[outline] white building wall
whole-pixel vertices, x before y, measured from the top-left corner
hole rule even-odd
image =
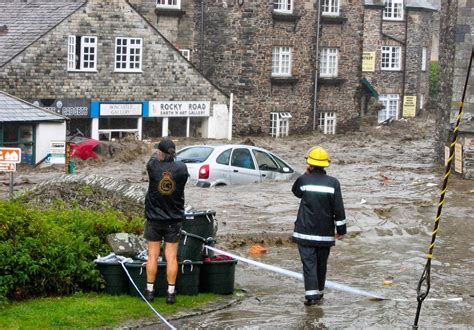
[[[229,114],[228,106],[225,104],[215,104],[213,107],[213,116],[209,117],[207,124],[207,134],[206,138],[217,139],[226,139],[228,136]]]
[[[50,145],[51,141],[66,141],[66,121],[59,123],[55,122],[51,122],[39,123],[36,127],[36,147],[35,151],[36,157],[36,164],[40,161],[49,153]]]

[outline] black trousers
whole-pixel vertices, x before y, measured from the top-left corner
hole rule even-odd
[[[310,246],[298,244],[298,248],[303,266],[303,271],[305,290],[305,297],[308,299],[314,299],[318,294],[322,294],[325,286],[327,267],[327,263],[331,247],[322,247]]]

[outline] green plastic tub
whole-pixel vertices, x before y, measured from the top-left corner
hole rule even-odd
[[[185,213],[185,217],[182,223],[182,229],[187,232],[197,235],[206,239],[210,237],[215,237],[217,229],[217,221],[215,220],[216,212],[212,210],[205,211],[196,211]]]
[[[178,263],[178,272],[176,284],[176,290],[178,294],[185,295],[197,295],[199,292],[199,275],[202,262],[183,261]],[[127,263],[126,267],[130,275],[142,294],[146,287],[146,264],[142,261],[135,261],[132,263]],[[167,291],[168,285],[166,275],[166,262],[158,262],[158,270],[154,285],[155,291],[155,296],[165,296]],[[140,296],[130,281],[128,284],[128,293],[133,296]]]
[[[177,255],[178,262],[182,262],[186,260],[195,261],[202,261],[202,257],[204,242],[198,238],[187,235],[182,235],[179,243]]]
[[[234,292],[235,272],[235,266],[238,260],[232,259],[230,260],[212,260],[211,262],[207,262],[203,263],[200,274],[199,292],[209,292],[217,294],[231,294]]]
[[[125,273],[120,263],[116,262],[100,262],[96,261],[95,263],[106,283],[105,292],[109,294],[115,295],[128,294],[128,278]]]

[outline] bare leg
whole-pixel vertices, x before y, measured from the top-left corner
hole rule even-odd
[[[178,246],[179,242],[173,243],[166,242],[165,245],[165,253],[167,265],[166,269],[167,273],[167,280],[168,284],[174,285],[176,284],[176,280],[178,268],[177,255]]]
[[[148,248],[148,258],[146,266],[147,280],[148,283],[154,283],[156,278],[157,270],[157,261],[160,254],[161,242],[157,241],[149,241],[147,242]]]

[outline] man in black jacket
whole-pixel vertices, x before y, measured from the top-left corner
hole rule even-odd
[[[346,222],[343,201],[339,182],[336,178],[326,175],[324,168],[329,166],[330,159],[327,151],[318,146],[310,149],[305,161],[308,165],[306,173],[299,177],[293,185],[292,190],[295,196],[301,199],[293,235],[293,239],[298,245],[299,252],[303,266],[303,270],[305,289],[305,306],[314,305],[323,297],[326,277],[327,263],[331,246],[335,245],[335,239],[341,239],[346,232]]]
[[[148,256],[146,268],[147,276],[147,286],[143,296],[149,301],[154,300],[154,283],[156,278],[158,258],[160,254],[161,242],[164,238],[165,244],[165,255],[167,263],[166,271],[167,275],[168,289],[166,303],[171,304],[175,303],[175,286],[178,268],[177,253],[181,232],[181,226],[184,215],[184,190],[189,174],[185,163],[175,161],[175,144],[169,139],[163,139],[158,145],[158,150],[152,156],[146,165],[149,178],[149,186],[145,201],[145,231],[144,235],[147,240],[148,250]]]

